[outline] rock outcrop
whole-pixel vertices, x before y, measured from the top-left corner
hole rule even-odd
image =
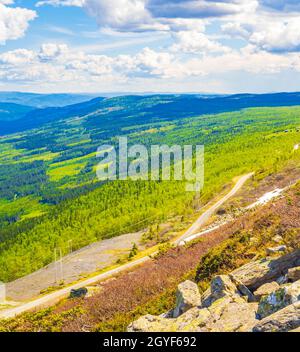
[[[288,270],[288,274],[287,275],[288,280],[293,282],[299,280],[300,280],[300,266],[298,267],[292,268]]]
[[[256,332],[285,332],[294,330],[300,328],[300,302],[288,306],[265,318],[256,325],[254,326],[253,331]]]
[[[292,284],[281,287],[267,295],[262,297],[259,304],[258,311],[258,315],[261,319],[291,304],[295,303],[300,300],[300,280]]]
[[[211,282],[210,288],[200,296],[197,284],[190,281],[185,281],[179,285],[176,295],[176,306],[172,311],[160,316],[147,315],[130,324],[127,331],[144,332],[238,332],[291,331],[297,331],[300,327],[300,280],[297,280],[300,260],[300,249],[294,252],[272,260],[268,259],[252,262],[236,270],[230,274],[216,276]]]
[[[279,246],[270,248],[267,248],[267,254],[270,255],[282,252],[286,252],[287,251],[287,247],[284,245]]]
[[[198,287],[194,282],[188,280],[178,285],[178,288],[176,294],[176,306],[173,312],[172,317],[176,318],[187,311],[188,310],[194,307],[201,306],[201,296],[199,292]]]
[[[285,274],[287,275],[288,269],[296,267],[300,265],[300,248],[298,250],[275,259],[265,259],[258,261],[251,262],[236,270],[232,274],[240,281],[251,290],[255,290],[264,284],[269,282],[276,281],[276,279]]]
[[[280,286],[275,280],[274,282],[265,284],[260,287],[254,292],[255,300],[260,301],[260,299],[264,296],[268,295],[274,292],[280,288]]]

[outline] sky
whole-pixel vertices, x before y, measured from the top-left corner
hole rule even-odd
[[[22,91],[44,93],[53,92],[102,93],[121,92],[146,92],[255,93],[285,91],[300,91],[300,0],[93,0],[0,0],[0,91]]]

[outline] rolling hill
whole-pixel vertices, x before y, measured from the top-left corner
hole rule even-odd
[[[89,117],[89,124],[97,126],[100,118],[102,124],[111,126],[112,121],[118,121],[116,125],[125,126],[136,124],[159,121],[168,121],[174,119],[183,118],[207,114],[214,114],[222,112],[234,111],[251,107],[262,107],[293,106],[300,105],[300,93],[277,93],[275,94],[264,94],[260,95],[250,94],[243,94],[224,96],[180,95],[162,95],[140,96],[122,96],[110,98],[97,98],[81,103],[60,107],[51,107],[44,109],[36,109],[28,112],[15,121],[4,121],[0,122],[0,135],[25,131],[34,128],[39,128],[48,123],[53,121],[57,121],[74,117],[81,117],[91,114]]]
[[[34,93],[12,92],[0,92],[0,102],[13,103],[23,105],[31,106],[36,108],[57,107],[62,107],[68,105],[79,103],[90,100],[96,95],[88,94],[40,94]]]

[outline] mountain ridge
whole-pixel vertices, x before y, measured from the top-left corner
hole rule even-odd
[[[183,94],[169,95],[151,95],[145,96],[131,95],[108,98],[99,97],[83,102],[62,107],[50,107],[42,109],[36,109],[29,111],[18,119],[12,122],[8,121],[0,121],[0,130],[2,135],[25,131],[33,128],[40,127],[50,122],[73,117],[80,117],[91,113],[95,116],[103,115],[110,120],[128,118],[128,115],[136,116],[142,113],[142,117],[147,121],[154,121],[157,117],[158,112],[160,119],[166,119],[191,117],[195,116],[240,110],[245,108],[260,107],[295,106],[300,105],[300,93],[296,92],[294,93],[243,94],[239,94],[224,96],[207,96]]]

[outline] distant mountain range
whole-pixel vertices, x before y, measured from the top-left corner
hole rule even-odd
[[[80,103],[92,99],[98,95],[92,94],[40,94],[34,93],[12,92],[0,92],[0,103],[12,103],[17,104],[24,105],[36,108],[57,107],[61,107],[74,104]]]
[[[130,117],[132,121],[143,119],[144,123],[160,120],[189,117],[206,114],[211,114],[238,110],[253,107],[267,107],[290,106],[300,105],[300,93],[249,94],[223,95],[183,94],[170,95],[166,94],[160,95],[152,95],[148,96],[140,95],[119,96],[110,98],[101,97],[90,99],[90,96],[61,94],[55,95],[38,95],[27,93],[0,93],[0,100],[6,97],[7,100],[12,100],[15,94],[16,99],[15,102],[29,103],[31,100],[31,106],[4,102],[0,103],[0,135],[23,131],[42,126],[48,123],[73,117],[79,117],[91,115],[97,120],[97,124],[102,122],[112,124],[118,119],[118,121],[126,121]],[[32,102],[38,103],[46,105],[66,102],[73,99],[84,100],[79,103],[63,106],[40,108],[33,107]]]

